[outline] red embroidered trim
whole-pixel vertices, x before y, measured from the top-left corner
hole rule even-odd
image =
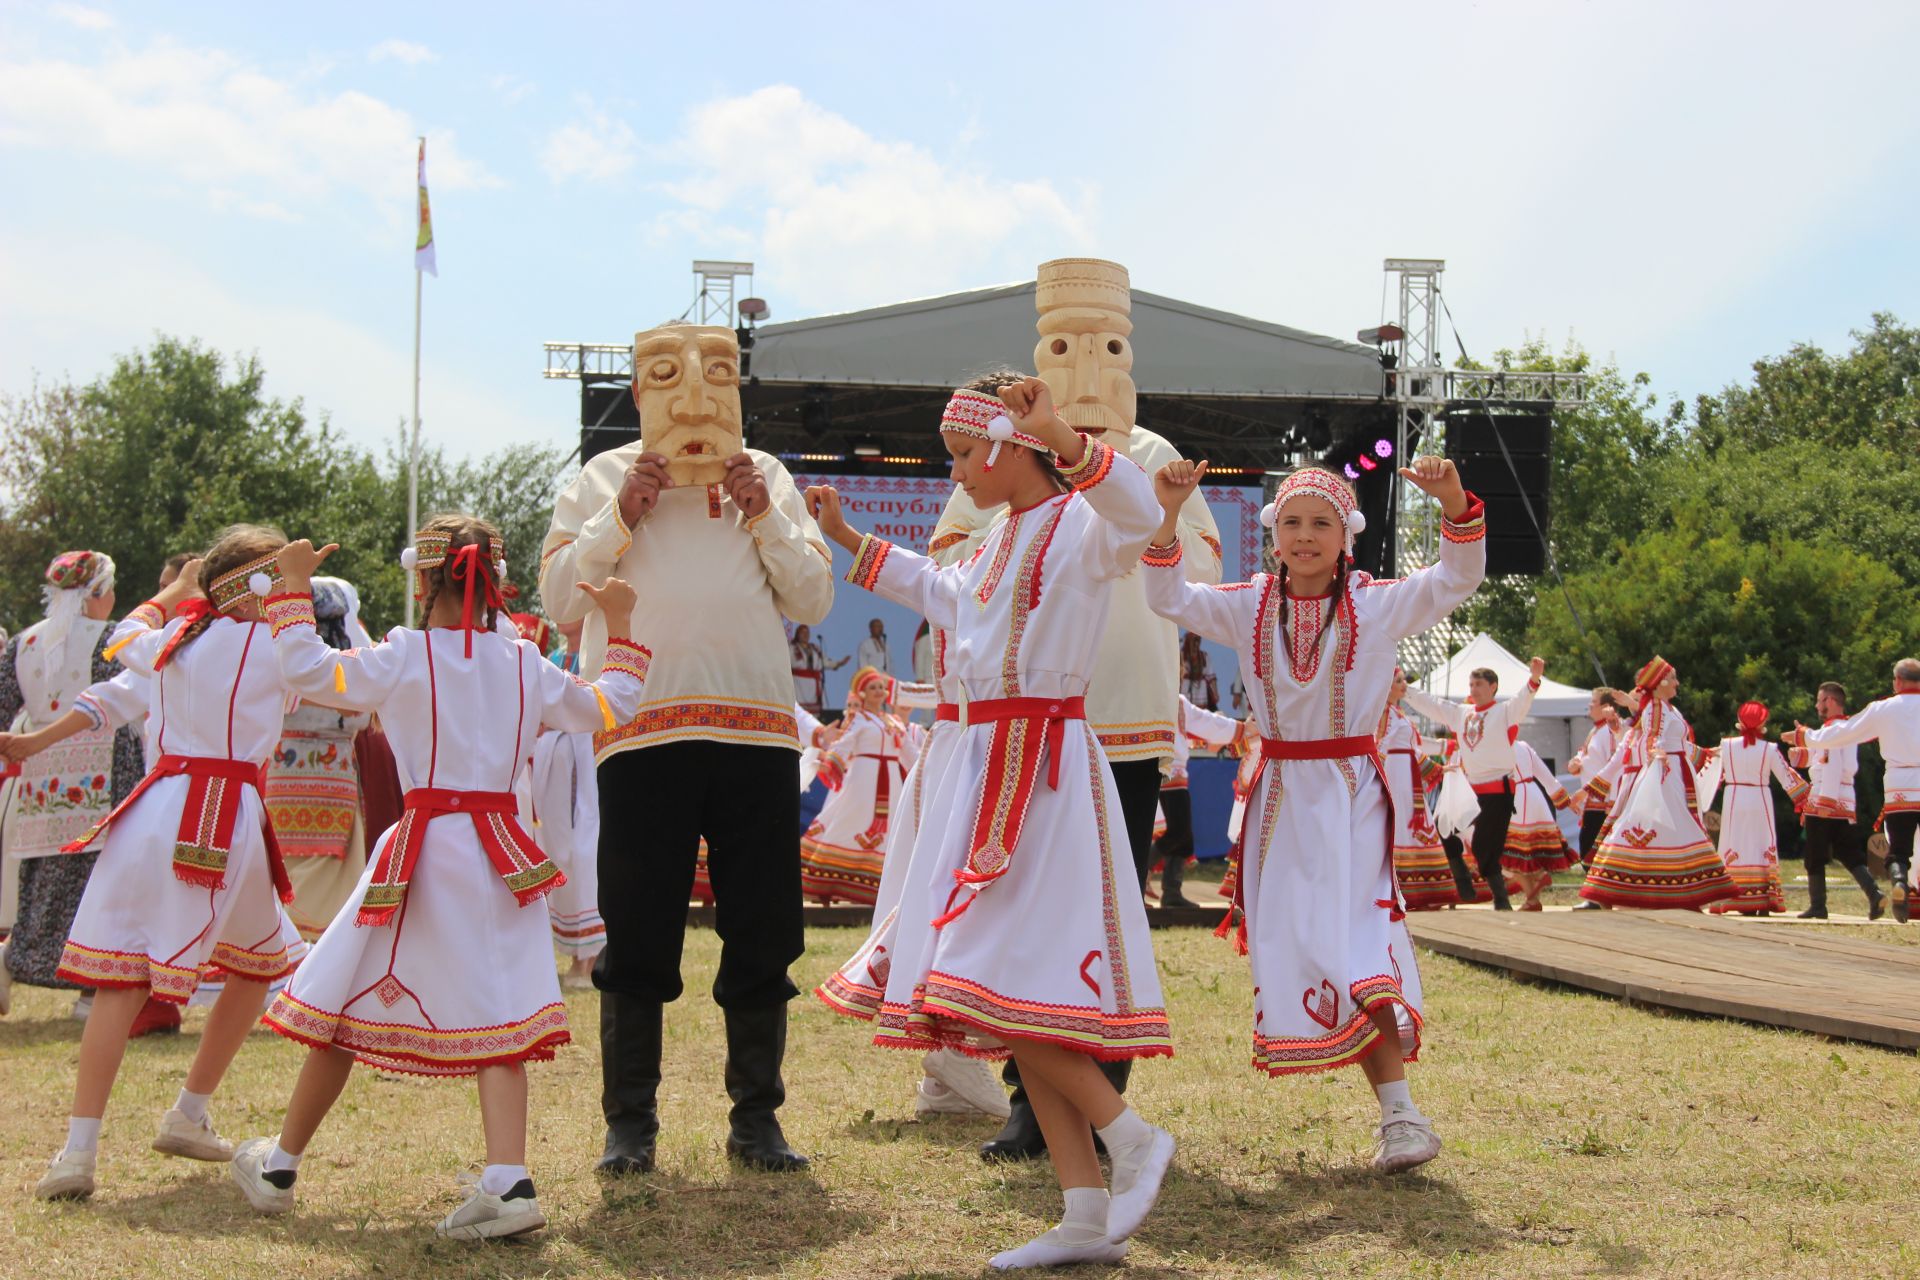
[[[1224,558],[1224,550],[1220,540],[1203,532],[1199,535],[1204,543],[1211,549],[1216,560],[1223,562]]]
[[[873,590],[880,572],[893,547],[890,542],[869,534],[864,536],[852,566],[846,576],[846,581],[869,591]]]
[[[780,737],[797,743],[797,723],[792,711],[768,709],[716,702],[685,702],[645,708],[626,724],[613,731],[595,734],[594,744],[597,755],[630,740],[693,730],[713,730],[728,736]]]
[[[1157,567],[1172,567],[1180,564],[1183,557],[1183,547],[1181,541],[1177,538],[1170,546],[1162,548],[1151,545],[1141,554],[1141,564]]]
[[[1112,471],[1116,451],[1110,446],[1089,437],[1084,439],[1086,447],[1079,464],[1058,467],[1059,474],[1070,481],[1076,491],[1083,491],[1091,488],[1103,481]]]
[[[931,558],[952,547],[965,542],[970,535],[962,530],[940,534],[936,534],[928,544],[927,553]]]
[[[1459,522],[1443,517],[1441,523],[1441,535],[1450,542],[1465,543],[1481,540],[1485,535],[1485,504],[1476,496],[1469,494],[1470,507]]]
[[[157,605],[150,601],[139,605],[127,615],[128,620],[138,620],[151,629],[159,630],[166,625],[167,619],[165,612]]]
[[[285,631],[300,625],[317,626],[311,593],[291,593],[269,597],[264,603],[264,611],[273,637],[277,638]]]
[[[1021,697],[1019,665],[1020,650],[1031,613],[1040,601],[1041,574],[1045,555],[1069,502],[1063,499],[1055,501],[1046,523],[1029,542],[1016,575],[1007,642],[1003,655],[1002,683],[1007,697]],[[1011,520],[1005,534],[1007,546],[1011,546],[1013,531]],[[990,590],[984,586],[980,602],[984,608]]]
[[[436,1031],[399,1024],[370,1022],[343,1014],[328,1013],[301,1002],[283,991],[261,1019],[270,1029],[294,1041],[318,1048],[334,1047],[350,1051],[362,1061],[382,1069],[427,1076],[468,1076],[483,1066],[552,1060],[554,1049],[570,1042],[565,1005],[552,1003],[521,1022],[492,1027]]]
[[[608,639],[605,658],[602,665],[602,673],[613,671],[624,672],[644,682],[647,677],[652,656],[651,649],[625,639]]]

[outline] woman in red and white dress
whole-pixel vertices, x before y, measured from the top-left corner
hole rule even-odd
[[[1460,898],[1427,801],[1426,745],[1417,727],[1400,706],[1408,686],[1404,671],[1396,666],[1381,720],[1376,729],[1393,813],[1392,860],[1395,878],[1407,910],[1429,910],[1456,904]]]
[[[1513,743],[1516,765],[1514,776],[1514,811],[1502,857],[1503,868],[1517,877],[1526,895],[1521,910],[1542,911],[1541,892],[1552,883],[1552,872],[1575,866],[1579,861],[1568,845],[1556,817],[1556,810],[1570,807],[1574,802],[1531,744],[1518,739]]]
[[[1391,808],[1376,736],[1400,641],[1440,622],[1473,593],[1485,573],[1484,507],[1464,491],[1451,461],[1425,456],[1399,474],[1441,500],[1443,536],[1439,561],[1405,579],[1382,583],[1352,568],[1355,535],[1366,525],[1351,488],[1327,470],[1307,467],[1288,475],[1263,513],[1282,572],[1216,588],[1189,583],[1165,522],[1142,560],[1150,606],[1180,625],[1235,648],[1259,720],[1264,767],[1253,791],[1237,889],[1254,982],[1253,1064],[1274,1076],[1360,1064],[1382,1105],[1373,1165],[1387,1173],[1411,1168],[1437,1156],[1441,1143],[1412,1100],[1403,1063],[1417,1057],[1421,1027],[1419,978],[1393,878]],[[1174,509],[1205,471],[1183,462],[1169,464],[1155,477],[1161,503]]]
[[[542,899],[562,877],[520,826],[514,786],[542,726],[566,733],[612,729],[638,710],[649,654],[620,635],[636,601],[631,587],[615,578],[598,588],[582,584],[600,605],[611,636],[601,677],[591,686],[561,671],[510,630],[497,631],[504,554],[492,526],[468,516],[443,516],[427,523],[403,558],[423,597],[423,630],[395,628],[384,643],[365,650],[337,651],[315,634],[310,575],[327,553],[302,540],[280,553],[286,590],[268,602],[275,654],[288,684],[301,696],[356,710],[380,709],[400,772],[413,783],[400,824],[379,837],[363,879],[265,1016],[269,1028],[310,1048],[278,1138],[255,1138],[235,1150],[231,1174],[254,1209],[272,1214],[292,1209],[298,1161],[359,1061],[385,1071],[444,1077],[477,1076],[488,1164],[468,1199],[440,1223],[439,1234],[460,1240],[516,1235],[545,1225],[526,1166],[527,1081],[523,1063],[548,1059],[569,1037]]]
[[[1584,743],[1568,763],[1567,772],[1577,777],[1597,774],[1610,760],[1626,727],[1623,718],[1630,712],[1625,695],[1614,689],[1602,687],[1592,690],[1588,712],[1592,727]],[[1579,853],[1582,864],[1590,864],[1609,810],[1606,800],[1583,788],[1572,797],[1581,818]]]
[[[1605,768],[1584,788],[1604,797],[1618,780],[1609,819],[1580,895],[1604,906],[1650,909],[1699,909],[1736,894],[1724,862],[1699,823],[1693,774],[1691,729],[1671,700],[1679,685],[1676,669],[1657,655],[1637,673],[1636,688],[1642,698],[1636,722]]]
[[[1808,782],[1790,766],[1779,746],[1764,737],[1769,710],[1760,702],[1746,702],[1736,712],[1741,734],[1724,738],[1699,778],[1699,805],[1704,812],[1719,791],[1723,796],[1717,847],[1736,888],[1736,895],[1711,904],[1711,912],[1762,915],[1786,910],[1780,873],[1775,808],[1770,783],[1777,783],[1797,807],[1810,791]]]
[[[822,759],[821,773],[832,794],[800,841],[803,893],[826,905],[837,899],[865,906],[874,905],[882,874],[890,815],[902,796],[904,780],[914,761],[920,736],[888,709],[894,680],[869,666],[856,673],[851,683],[850,703],[838,738]]]

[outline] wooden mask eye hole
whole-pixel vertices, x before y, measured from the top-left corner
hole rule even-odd
[[[1106,345],[1110,354],[1117,355],[1121,354],[1123,348],[1121,342],[1117,339],[1110,339]]]
[[[1069,345],[1064,338],[1056,338],[1052,341],[1050,349],[1054,355],[1064,355],[1068,353]]]

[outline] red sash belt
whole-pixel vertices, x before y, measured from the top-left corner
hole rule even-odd
[[[965,725],[993,725],[979,806],[966,865],[954,872],[956,884],[945,912],[932,923],[940,929],[966,911],[985,886],[1002,877],[1009,868],[1039,776],[1043,752],[1047,761],[1047,789],[1057,790],[1066,723],[1085,720],[1083,697],[1045,698],[1022,697],[973,701],[964,708]],[[954,901],[968,888],[973,891],[956,906]]]
[[[941,702],[936,705],[935,716],[935,721],[959,722],[960,718],[958,703]]]
[[[510,794],[419,787],[406,793],[402,818],[385,844],[356,918],[358,925],[381,925],[390,922],[402,904],[430,823],[439,818],[464,815],[471,819],[477,838],[497,873],[522,907],[566,883],[566,879],[517,823],[517,800]]]
[[[185,883],[216,890],[225,888],[225,871],[232,846],[242,787],[250,787],[262,796],[262,830],[273,884],[281,902],[291,902],[294,896],[271,820],[264,806],[264,766],[231,759],[163,755],[149,774],[107,816],[77,840],[63,847],[63,852],[80,852],[118,819],[159,779],[181,776],[191,779],[177,832],[173,861],[174,876]]]

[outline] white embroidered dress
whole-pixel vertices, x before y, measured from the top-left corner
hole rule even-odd
[[[1691,731],[1683,715],[1669,703],[1650,697],[1608,764],[1588,786],[1601,796],[1618,781],[1605,832],[1597,846],[1581,895],[1584,899],[1623,908],[1696,910],[1736,893],[1723,861],[1698,821],[1691,762]]]
[[[802,890],[806,896],[828,903],[836,899],[870,907],[874,904],[882,874],[892,816],[903,792],[905,776],[914,764],[916,739],[905,724],[892,715],[849,708],[843,720],[844,732],[823,755],[830,779],[839,779],[819,814],[801,838]]]
[[[144,604],[114,628],[110,645],[126,641],[116,656],[127,669],[149,679],[150,774],[105,824],[81,839],[96,848],[104,841],[61,959],[59,976],[87,987],[148,987],[157,999],[184,1004],[194,995],[207,971],[222,970],[268,982],[285,974],[297,933],[281,908],[261,791],[239,775],[257,777],[281,736],[290,697],[274,658],[268,626],[220,616],[155,673],[155,659],[188,622],[178,618],[162,627],[158,609]],[[179,760],[225,766],[232,777],[209,778],[171,771]],[[196,797],[195,838],[183,840],[183,814]]]
[[[554,945],[568,957],[590,959],[604,948],[606,929],[599,909],[597,867],[599,824],[599,806],[592,733],[543,732],[535,742],[531,778],[536,841],[566,878],[547,898]]]
[[[1250,582],[1210,588],[1185,581],[1178,552],[1146,557],[1148,601],[1176,624],[1236,648],[1267,757],[1250,793],[1238,882],[1254,984],[1253,1066],[1275,1075],[1328,1069],[1356,1062],[1381,1038],[1369,1011],[1395,1008],[1405,1058],[1417,1056],[1421,1022],[1419,977],[1395,888],[1391,856],[1393,822],[1374,735],[1393,679],[1398,642],[1441,621],[1479,586],[1485,567],[1483,507],[1476,501],[1462,522],[1444,522],[1439,561],[1402,581],[1375,581],[1363,573],[1349,574],[1345,602],[1329,597],[1281,600],[1281,579],[1261,573]],[[1287,758],[1290,751],[1333,751],[1313,744],[1345,740],[1351,745],[1323,758]]]
[[[1791,767],[1777,744],[1758,737],[1749,745],[1741,736],[1723,738],[1715,760],[1703,770],[1699,782],[1699,803],[1704,812],[1717,791],[1724,791],[1717,848],[1738,892],[1737,896],[1712,903],[1710,910],[1715,913],[1784,912],[1786,905],[1779,869],[1776,820],[1770,782],[1777,782],[1796,805],[1809,793],[1808,783]]]
[[[469,1075],[481,1066],[546,1059],[570,1039],[550,939],[548,911],[532,897],[552,887],[552,868],[529,854],[515,818],[513,786],[542,726],[564,733],[585,733],[629,721],[640,704],[648,654],[624,639],[609,640],[599,679],[591,686],[553,666],[529,643],[495,631],[467,634],[458,629],[392,630],[384,643],[365,650],[334,651],[313,630],[310,600],[293,595],[268,602],[275,621],[275,647],[289,683],[304,696],[354,710],[379,710],[399,769],[413,784],[402,823],[379,836],[361,882],[265,1017],[270,1028],[304,1045],[338,1047],[383,1070],[435,1076]],[[424,826],[411,867],[398,859],[415,824]],[[387,912],[384,923],[361,923],[362,912]],[[433,809],[415,809],[428,792],[438,801]],[[391,893],[394,869],[400,871],[400,892]]]
[[[924,614],[933,625],[953,632],[944,663],[961,704],[950,762],[930,778],[887,952],[868,942],[869,962],[842,968],[880,996],[876,1044],[917,1049],[951,1047],[979,1057],[1005,1058],[1004,1036],[1048,1041],[1108,1060],[1173,1053],[1146,921],[1109,767],[1082,709],[1114,582],[1135,567],[1161,517],[1145,472],[1094,440],[1079,465],[1061,472],[1076,489],[998,522],[968,562],[949,568],[871,537],[865,538],[848,580]]]

